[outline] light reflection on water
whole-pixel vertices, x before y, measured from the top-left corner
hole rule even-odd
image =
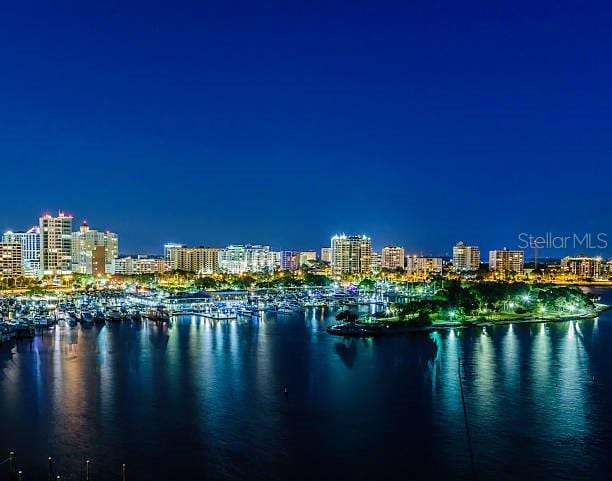
[[[121,462],[128,462],[132,479],[156,479],[186,476],[194,472],[215,479],[470,479],[464,421],[458,379],[458,357],[462,360],[462,375],[477,467],[482,479],[606,479],[610,466],[611,430],[612,316],[607,312],[598,320],[451,330],[411,336],[373,339],[344,339],[328,335],[325,331],[336,313],[316,308],[302,316],[268,314],[235,322],[211,322],[195,316],[184,317],[170,327],[148,324],[84,329],[58,328],[31,342],[0,348],[0,450],[15,450],[28,473],[45,475],[47,455],[55,456],[58,468],[76,478],[83,461],[89,457],[102,479],[117,476]]]

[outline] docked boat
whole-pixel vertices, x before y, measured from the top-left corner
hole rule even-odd
[[[247,304],[242,306],[237,309],[237,313],[239,314],[251,316],[259,316],[261,311],[262,310],[258,308],[258,306],[251,304]]]
[[[299,313],[304,311],[304,308],[299,304],[295,302],[283,302],[278,305],[278,312],[285,313]]]
[[[330,326],[327,328],[327,332],[334,335],[356,337],[375,337],[383,334],[381,325],[370,325],[359,323],[343,323]]]
[[[16,337],[16,331],[15,326],[8,322],[0,323],[0,343],[8,342]]]
[[[93,320],[95,324],[105,324],[106,320],[106,317],[103,311],[99,310],[97,311],[96,311],[93,317]]]
[[[157,308],[151,309],[147,312],[145,316],[149,321],[158,322],[167,322],[170,320],[170,316],[169,312],[165,308],[165,307],[160,305]]]
[[[18,320],[13,320],[10,324],[14,326],[15,332],[15,337],[19,339],[29,338],[33,338],[35,334],[35,330],[33,324],[25,320],[16,319]]]
[[[52,319],[46,316],[38,315],[37,315],[33,317],[32,322],[35,328],[47,328],[52,327],[53,323]]]
[[[77,313],[71,312],[68,315],[67,319],[66,317],[66,324],[71,327],[76,327],[78,322],[78,318],[76,314]]]
[[[81,324],[84,325],[93,325],[94,321],[94,317],[91,313],[87,311],[83,311],[81,314]]]

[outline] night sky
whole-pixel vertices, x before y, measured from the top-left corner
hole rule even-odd
[[[0,228],[24,229],[34,224],[41,213],[62,209],[98,228],[119,232],[122,253],[160,253],[165,241],[217,246],[241,242],[268,243],[278,249],[319,249],[337,232],[370,234],[376,247],[398,243],[415,253],[445,254],[458,239],[483,248],[517,247],[519,232],[539,234],[609,233],[611,249],[591,251],[612,255],[611,175],[612,169],[612,7],[609,2],[509,1],[427,2],[246,1],[192,2],[4,2],[0,19],[0,151],[3,206],[0,212]]]

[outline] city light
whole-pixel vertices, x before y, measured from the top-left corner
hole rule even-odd
[[[612,218],[610,204],[612,2],[278,2],[5,2],[0,17],[3,44],[0,111],[3,209],[0,238],[0,481],[284,480],[612,480],[612,347]]]

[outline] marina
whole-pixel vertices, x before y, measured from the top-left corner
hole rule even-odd
[[[79,326],[85,327],[110,323],[170,323],[178,316],[190,315],[218,321],[229,321],[245,318],[261,317],[265,313],[275,312],[279,315],[301,315],[309,308],[334,309],[355,309],[360,306],[370,306],[373,311],[385,309],[393,299],[405,294],[397,292],[396,287],[374,291],[361,291],[353,286],[315,289],[299,288],[286,288],[231,291],[199,291],[174,294],[159,289],[145,292],[134,290],[108,290],[96,292],[84,292],[41,296],[29,295],[0,297],[0,342],[6,342],[16,338],[29,338],[40,332],[57,326],[71,328]]]
[[[6,2],[2,11],[2,207],[0,239],[0,481],[150,481],[173,480],[256,481],[557,481],[612,480],[612,223],[605,180],[611,173],[610,101],[612,2],[196,2],[128,2]]]

